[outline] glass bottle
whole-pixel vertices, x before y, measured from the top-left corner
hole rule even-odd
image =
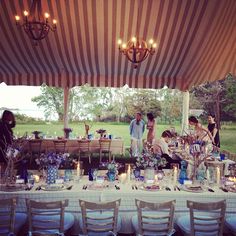
[[[181,167],[179,177],[179,182],[180,184],[184,184],[184,180],[185,180],[189,179],[187,177],[187,162],[184,160],[182,160],[181,163]]]

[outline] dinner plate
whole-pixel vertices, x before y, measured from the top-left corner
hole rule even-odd
[[[154,185],[140,185],[139,188],[140,190],[149,191],[160,191],[161,189],[159,185],[152,184]]]
[[[88,185],[87,189],[90,190],[101,190],[108,189],[110,186],[108,184],[104,184],[94,183],[89,185]]]
[[[51,185],[42,185],[41,188],[42,190],[47,191],[59,191],[65,189],[65,186],[60,184],[53,184]]]
[[[236,186],[227,186],[226,189],[230,192],[236,193]]]
[[[25,184],[14,184],[10,185],[0,185],[0,191],[6,192],[10,192],[21,191],[25,190]]]
[[[183,185],[182,190],[195,193],[200,193],[205,191],[205,190],[202,186],[198,185]]]

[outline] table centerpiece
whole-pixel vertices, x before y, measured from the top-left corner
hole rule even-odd
[[[136,165],[134,172],[135,177],[139,177],[138,174],[136,174],[140,169],[144,169],[144,178],[149,179],[154,179],[155,173],[155,169],[157,169],[161,167],[165,167],[167,163],[166,159],[158,154],[153,153],[153,149],[152,145],[147,143],[144,147],[142,153],[138,155],[135,165]]]
[[[47,184],[51,184],[55,183],[57,178],[58,178],[58,170],[61,164],[67,159],[69,155],[68,153],[62,153],[64,154],[59,153],[49,152],[47,153],[42,153],[39,158],[38,158],[35,160],[36,162],[43,171],[43,172],[46,171],[46,182]]]
[[[104,167],[108,170],[106,176],[107,174],[108,181],[115,181],[117,176],[118,176],[118,171],[122,166],[123,165],[114,161],[110,161],[112,162],[103,162],[100,164],[100,168],[104,168]]]

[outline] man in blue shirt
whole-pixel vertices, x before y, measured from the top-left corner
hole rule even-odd
[[[137,112],[136,114],[136,118],[131,121],[130,126],[131,144],[132,156],[137,157],[142,151],[142,138],[145,128],[145,123],[142,119],[142,116],[140,112]]]

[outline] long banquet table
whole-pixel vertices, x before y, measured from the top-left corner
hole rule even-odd
[[[123,139],[112,139],[111,142],[111,150],[112,154],[116,154],[123,155],[124,153],[124,143]],[[66,146],[65,150],[70,153],[76,153],[78,150],[78,139],[66,139]],[[58,139],[42,139],[42,143],[41,148],[42,151],[53,151],[54,149],[54,145],[53,141],[58,141]],[[99,152],[99,147],[100,149],[99,143],[99,139],[92,139],[90,145],[91,152]],[[29,150],[29,144],[25,146],[25,150]]]
[[[131,224],[131,217],[136,213],[135,198],[151,201],[161,202],[176,199],[176,212],[175,217],[181,214],[188,212],[186,205],[186,200],[209,202],[223,200],[221,199],[226,199],[227,203],[226,215],[236,214],[236,193],[228,192],[224,192],[217,187],[213,188],[215,192],[211,192],[207,191],[199,193],[194,193],[181,190],[180,191],[176,190],[169,184],[171,191],[168,191],[164,188],[158,191],[146,191],[138,188],[137,190],[132,187],[135,183],[137,186],[141,183],[129,181],[125,183],[114,183],[103,189],[99,188],[89,189],[89,186],[86,190],[82,189],[84,185],[90,186],[91,182],[89,182],[87,176],[83,176],[81,180],[72,181],[69,185],[73,185],[73,189],[69,190],[65,189],[60,191],[43,191],[45,190],[36,191],[36,187],[40,184],[35,185],[32,190],[28,191],[22,190],[23,191],[8,192],[0,191],[0,199],[12,197],[18,197],[19,201],[16,210],[26,212],[25,199],[28,198],[41,201],[53,201],[65,199],[69,199],[69,205],[67,210],[75,214],[77,221],[80,216],[81,218],[79,203],[78,199],[83,199],[89,201],[109,201],[121,198],[121,204],[119,213],[122,219],[122,224],[121,233],[132,233],[133,231]],[[79,232],[78,224],[74,224],[74,230],[75,234]],[[115,184],[118,184],[120,188],[118,191],[115,187]]]

